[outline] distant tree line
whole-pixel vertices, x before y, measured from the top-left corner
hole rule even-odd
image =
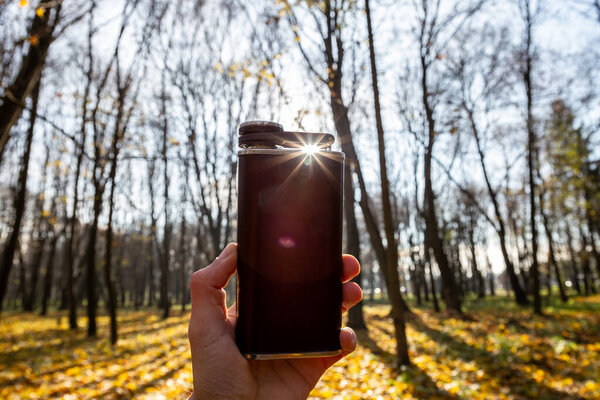
[[[409,304],[419,307],[426,302],[462,318],[466,297],[483,298],[505,288],[518,304],[543,314],[544,296],[590,295],[600,287],[600,181],[598,63],[600,55],[593,44],[600,35],[596,2],[571,1],[559,4],[522,0],[499,4],[483,0],[451,1],[418,0],[409,4],[343,0],[242,2],[234,0],[197,1],[135,0],[108,3],[91,0],[44,2],[0,2],[0,234],[0,309],[47,313],[52,309],[67,310],[70,329],[78,329],[78,315],[87,315],[87,335],[95,337],[98,305],[105,306],[111,321],[111,343],[118,341],[117,311],[121,308],[158,307],[166,319],[177,304],[184,312],[189,301],[188,280],[193,271],[209,263],[236,234],[237,125],[244,120],[263,119],[294,123],[298,129],[335,131],[347,161],[344,184],[345,251],[359,257],[364,271],[355,279],[364,288],[367,300],[390,302],[399,365],[410,364],[405,326],[412,314]],[[561,26],[555,15],[568,12],[570,23],[582,22],[593,36],[573,49],[555,47],[542,28]],[[367,329],[360,305],[351,310],[347,323],[356,329]],[[493,272],[493,266],[504,266],[501,275]],[[235,297],[234,282],[226,290]]]

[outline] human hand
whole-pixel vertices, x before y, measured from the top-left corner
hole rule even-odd
[[[351,328],[343,328],[340,333],[341,355],[330,357],[275,360],[248,360],[241,355],[235,342],[234,331],[236,321],[235,304],[227,310],[224,287],[237,269],[237,246],[231,242],[211,265],[193,273],[190,284],[192,308],[188,332],[191,350],[194,391],[190,399],[200,400],[209,399],[306,399],[324,372],[337,361],[354,350],[356,346],[356,336]],[[362,298],[362,291],[355,282],[347,282],[360,272],[359,262],[352,256],[343,254],[343,291],[342,312],[346,311],[359,302]]]

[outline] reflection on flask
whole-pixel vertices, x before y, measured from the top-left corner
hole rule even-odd
[[[279,237],[278,241],[279,245],[283,247],[288,249],[296,247],[296,243],[293,238],[289,235],[283,235]]]

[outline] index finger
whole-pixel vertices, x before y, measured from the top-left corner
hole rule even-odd
[[[349,254],[343,254],[342,259],[343,264],[342,277],[342,282],[344,283],[349,281],[360,273],[360,265],[357,259],[353,256]]]

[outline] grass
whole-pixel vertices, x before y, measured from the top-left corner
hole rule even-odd
[[[600,399],[600,296],[575,297],[565,304],[551,298],[544,317],[532,317],[531,307],[518,307],[510,298],[499,296],[482,299],[468,298],[465,303],[466,319],[451,318],[444,313],[433,313],[427,304],[421,308],[413,307],[415,314],[406,325],[413,365],[402,369],[395,368],[393,329],[389,316],[389,307],[381,304],[365,306],[365,312],[369,332],[360,332],[357,351],[331,368],[312,392],[311,398],[360,399],[366,398],[397,399]],[[182,398],[192,390],[191,369],[186,333],[188,314],[174,311],[168,320],[159,320],[159,310],[136,311],[119,311],[120,339],[114,348],[108,344],[108,317],[99,317],[99,339],[89,341],[85,336],[85,328],[75,332],[68,331],[66,315],[62,312],[55,312],[46,317],[12,312],[4,314],[0,323],[0,399],[53,399],[58,398],[81,399],[97,398],[108,399],[134,398],[151,399]],[[85,318],[79,318],[80,327],[85,326]]]

